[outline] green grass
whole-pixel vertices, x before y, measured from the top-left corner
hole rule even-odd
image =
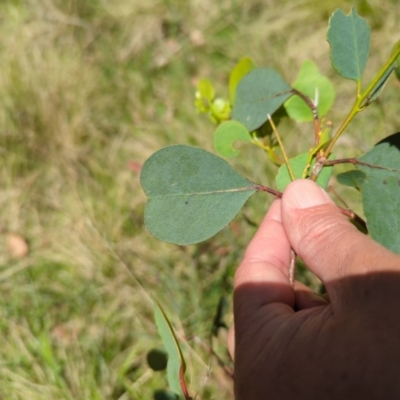
[[[228,95],[227,80],[230,69],[242,55],[249,55],[260,65],[276,67],[289,82],[294,81],[303,59],[312,59],[337,86],[337,98],[330,119],[337,125],[351,106],[354,84],[339,78],[330,65],[325,34],[330,13],[339,5],[347,12],[355,4],[374,28],[371,55],[366,76],[371,77],[388,55],[398,36],[400,10],[395,1],[262,1],[126,0],[105,1],[97,0],[3,0],[0,5],[0,246],[0,399],[82,399],[152,399],[154,391],[167,387],[165,375],[151,371],[146,362],[146,351],[162,346],[153,322],[151,296],[156,296],[166,309],[181,341],[188,364],[188,379],[192,394],[200,393],[199,399],[232,399],[232,383],[204,349],[193,337],[197,336],[207,343],[220,295],[230,300],[233,272],[254,230],[241,215],[214,239],[196,246],[180,247],[159,242],[147,233],[143,224],[145,197],[140,188],[139,174],[128,167],[131,162],[141,165],[157,148],[174,143],[188,143],[212,150],[213,127],[206,117],[197,115],[193,104],[194,83],[203,76],[212,79],[221,95]],[[359,155],[381,138],[398,130],[399,85],[392,77],[378,102],[354,121],[337,145],[337,156]],[[250,179],[272,186],[275,171],[258,149],[246,149],[232,164]],[[312,136],[310,125],[288,124],[286,134],[289,154],[308,150]],[[16,232],[27,239],[31,250],[25,258],[13,259],[6,251],[7,234]],[[272,199],[255,195],[244,209],[246,217],[257,224]],[[229,363],[223,331],[213,343],[219,354]],[[357,209],[355,196],[345,189],[350,205]],[[233,322],[228,312],[225,322]]]

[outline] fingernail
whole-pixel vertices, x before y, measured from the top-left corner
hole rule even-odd
[[[320,187],[315,183],[309,180],[298,180],[292,183],[288,188],[284,195],[286,202],[294,208],[299,209],[304,209],[326,204],[332,203],[332,201],[328,194]]]

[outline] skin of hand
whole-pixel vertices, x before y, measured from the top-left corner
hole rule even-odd
[[[400,258],[359,231],[344,217],[325,191],[309,180],[298,180],[289,185],[282,198],[273,203],[249,246],[235,275],[234,310],[234,326],[229,333],[228,346],[235,363],[235,395],[237,400],[334,399],[400,399]],[[288,272],[291,247],[324,284],[330,301],[323,299],[298,282],[292,287],[289,282]]]

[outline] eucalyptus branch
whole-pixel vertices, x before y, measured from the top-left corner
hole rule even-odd
[[[232,221],[247,200],[256,192],[265,192],[274,196],[273,200],[282,199],[283,193],[279,190],[258,184],[239,173],[224,158],[235,157],[238,153],[236,141],[250,142],[265,151],[274,164],[279,166],[286,164],[288,169],[279,170],[276,177],[277,187],[283,191],[289,181],[301,176],[316,181],[323,167],[327,167],[317,180],[321,187],[327,185],[334,165],[346,163],[353,164],[357,171],[350,171],[337,179],[338,183],[350,184],[360,191],[364,215],[368,216],[369,232],[372,238],[389,249],[400,254],[400,243],[396,240],[400,217],[393,210],[397,209],[399,200],[398,191],[400,183],[400,132],[387,137],[359,158],[329,159],[334,145],[354,118],[376,100],[394,70],[400,81],[400,72],[397,68],[397,60],[400,56],[400,40],[371,81],[362,82],[362,76],[367,65],[370,45],[370,26],[353,8],[347,16],[340,8],[331,15],[327,32],[332,66],[344,78],[352,81],[353,99],[343,119],[337,122],[333,132],[323,118],[333,103],[334,91],[332,83],[318,71],[318,67],[311,62],[303,63],[294,88],[273,68],[258,68],[250,58],[245,57],[236,64],[229,77],[229,100],[223,100],[208,79],[199,80],[195,94],[195,105],[200,113],[207,113],[218,126],[214,136],[214,147],[219,156],[196,147],[177,144],[160,149],[144,162],[141,169],[140,182],[148,199],[144,220],[148,231],[158,239],[181,246],[191,245],[209,239]],[[282,117],[283,106],[288,117],[295,121],[311,121],[310,110],[312,115],[314,143],[307,153],[302,153],[294,160],[289,159],[284,147],[286,137],[280,135],[271,115]],[[182,399],[195,400],[200,392],[192,397],[184,373],[185,360],[168,318],[156,312],[154,317],[163,342],[173,342],[175,351],[167,351],[178,362],[174,375],[167,378],[180,390]],[[350,209],[343,198],[332,189],[335,208],[362,232],[368,233],[366,221]],[[233,372],[213,350],[213,340],[209,341],[209,368],[214,357],[228,376],[233,378]],[[296,252],[290,248],[290,262],[288,259],[288,280],[293,286],[296,264]],[[304,103],[287,101],[293,94],[299,97]],[[215,320],[222,325],[220,306]],[[244,213],[244,217],[252,226],[257,227]]]
[[[350,112],[349,113],[336,132],[332,138],[324,152],[323,157],[328,158],[328,157],[331,152],[333,146],[346,128],[356,115],[361,111],[359,98],[357,97]]]
[[[324,152],[323,157],[328,158],[333,146],[351,121],[359,112],[365,109],[365,104],[363,107],[363,103],[367,98],[370,93],[376,86],[385,74],[392,66],[393,63],[395,63],[400,54],[400,44],[391,55],[391,56],[381,69],[376,75],[367,87],[363,93],[360,93],[360,81],[357,82],[357,96],[352,108],[347,116],[332,138],[330,142]]]

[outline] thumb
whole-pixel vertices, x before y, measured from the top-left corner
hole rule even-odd
[[[399,257],[374,241],[368,236],[358,231],[342,214],[326,192],[313,182],[309,180],[296,180],[290,184],[283,194],[281,206],[282,214],[282,220],[285,231],[291,245],[295,251],[312,271],[325,283],[341,279],[345,277],[364,274],[370,272],[386,270],[399,270]]]

